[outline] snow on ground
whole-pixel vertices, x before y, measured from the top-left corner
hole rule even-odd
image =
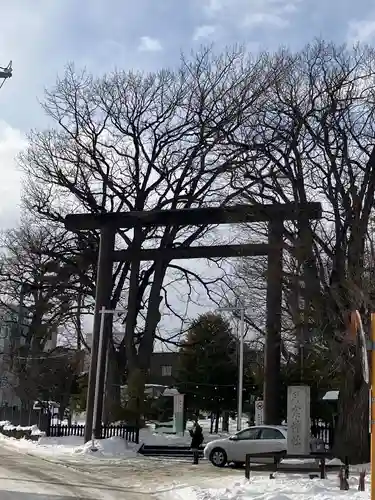
[[[87,455],[91,455],[98,458],[134,458],[142,444],[151,445],[169,445],[186,446],[190,444],[191,439],[188,433],[182,436],[158,434],[149,429],[143,429],[140,433],[140,444],[129,443],[119,437],[115,437],[99,440],[95,440],[94,444],[97,451],[93,452],[91,441],[85,444],[83,437],[72,436],[60,437],[42,437],[36,442],[24,439],[17,440],[0,434],[0,442],[17,448],[23,451],[45,456],[50,456]],[[219,438],[219,435],[207,436],[206,441]]]
[[[369,486],[369,481],[366,482],[366,492],[358,492],[358,478],[353,476],[350,480],[350,491],[339,491],[338,479],[333,473],[328,479],[323,481],[316,479],[312,480],[294,475],[281,475],[274,480],[270,480],[268,477],[262,476],[257,477],[249,481],[243,480],[233,482],[227,481],[223,478],[220,488],[200,488],[192,487],[173,489],[157,496],[158,500],[278,500],[327,500],[370,499]]]
[[[193,426],[193,422],[188,421],[186,426],[187,430],[182,437],[174,434],[162,432],[163,428],[156,429],[154,424],[150,424],[147,428],[140,430],[140,443],[147,445],[190,445],[191,439],[188,430]],[[211,424],[210,419],[202,419],[198,421],[202,428],[204,437],[204,443],[205,443],[231,435],[237,432],[237,424],[235,420],[229,420],[229,432],[223,432],[221,431],[217,434],[210,434],[210,430]],[[248,427],[247,419],[243,418],[242,421],[242,429]],[[219,428],[221,428],[221,420],[220,424]]]
[[[83,444],[83,439],[75,437],[53,438],[41,437],[38,443],[25,440],[18,440],[1,436],[1,444],[27,454],[36,455],[54,463],[68,465],[85,476],[104,477],[112,484],[125,485],[129,492],[146,495],[151,495],[158,500],[322,500],[369,499],[369,477],[366,478],[366,493],[358,492],[358,473],[363,467],[351,468],[350,492],[340,492],[338,485],[337,472],[330,473],[328,479],[324,481],[318,479],[310,480],[307,474],[301,475],[279,474],[275,480],[270,480],[267,473],[254,472],[250,481],[244,480],[244,470],[234,470],[228,467],[222,469],[216,468],[206,461],[201,461],[197,467],[185,460],[177,459],[159,459],[143,457],[136,453],[137,445],[128,444],[122,439],[117,437],[94,442],[99,451],[91,452],[91,443]],[[152,429],[141,431],[141,438],[146,442],[157,439],[167,442],[176,441],[178,437],[169,435],[157,437]]]
[[[136,457],[139,446],[127,442],[123,439],[119,437],[113,437],[106,439],[94,441],[95,451],[92,450],[92,445],[91,441],[85,444],[83,438],[73,436],[56,438],[41,437],[38,442],[35,442],[24,439],[19,440],[0,435],[0,443],[16,448],[20,451],[37,455],[43,457],[65,458],[71,456],[81,456],[88,455],[94,458],[112,458],[123,459]]]
[[[74,436],[60,437],[45,437],[37,427],[38,426],[24,427],[17,427],[13,426],[8,422],[0,422],[0,425],[4,425],[6,429],[25,429],[32,430],[32,434],[42,434],[39,440],[36,442],[24,439],[17,440],[0,434],[0,440],[5,444],[10,445],[26,452],[44,456],[61,457],[90,455],[93,458],[100,458],[123,459],[136,457],[138,449],[143,445],[164,445],[189,446],[191,439],[189,433],[185,432],[183,436],[158,432],[153,424],[148,427],[140,430],[140,444],[128,443],[122,439],[117,437],[100,440],[95,440],[95,447],[98,451],[92,451],[92,443],[90,442],[85,444],[83,438]],[[229,435],[225,433],[213,434],[209,434],[210,426],[209,419],[200,421],[204,433],[205,443]],[[187,423],[187,430],[193,425],[191,421]],[[230,431],[234,432],[233,423]],[[243,422],[245,428],[247,424]]]
[[[182,435],[168,434],[162,433],[152,429],[152,427],[145,428],[140,430],[140,443],[147,445],[163,445],[188,446],[191,442],[191,438],[188,431],[192,426],[192,423],[188,423],[187,430],[182,437]],[[208,432],[203,431],[204,435],[204,443],[207,443],[216,439],[229,436],[228,433],[209,434]]]

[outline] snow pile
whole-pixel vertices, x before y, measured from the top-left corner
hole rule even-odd
[[[92,455],[110,458],[116,457],[117,458],[135,458],[138,453],[139,445],[127,442],[123,439],[119,437],[113,437],[106,439],[94,441],[94,450],[90,441],[81,446],[74,449],[74,454],[85,455]]]
[[[275,500],[348,500],[348,498],[363,499],[369,500],[369,484],[367,480],[366,492],[358,492],[358,478],[354,477],[350,479],[350,491],[340,491],[337,477],[333,476],[326,480],[311,480],[307,478],[292,476],[281,476],[274,480],[271,480],[267,477],[258,477],[248,482],[245,480],[229,484],[224,488],[212,488],[206,489],[191,487],[171,490],[158,496],[158,500]]]
[[[24,452],[46,457],[68,457],[84,455],[90,455],[102,458],[132,458],[136,456],[140,445],[128,443],[123,439],[119,437],[113,437],[101,440],[95,440],[94,444],[96,451],[92,451],[92,442],[84,443],[84,438],[73,436],[55,438],[47,437],[42,437],[36,442],[25,439],[17,439],[0,435],[0,439],[6,444],[10,445]]]
[[[153,446],[165,446],[169,445],[180,446],[186,446],[190,444],[191,439],[187,431],[184,436],[180,436],[173,434],[169,434],[159,433],[154,431],[150,428],[143,428],[145,429],[140,429],[139,440],[141,444]]]
[[[170,430],[165,431],[162,427],[157,429],[152,424],[145,428],[140,430],[140,443],[151,446],[189,446],[191,442],[191,438],[188,431],[193,427],[193,422],[188,421],[186,426],[186,430],[183,436],[170,433]],[[199,423],[202,427],[204,438],[204,444],[217,439],[225,438],[237,432],[235,423],[230,426],[230,433],[220,432],[217,434],[210,434],[210,420],[206,419],[207,420],[200,420]],[[242,428],[244,429],[248,426],[246,422],[243,422]]]
[[[141,429],[139,439],[141,444],[144,444],[150,446],[190,446],[191,440],[188,430],[191,427],[187,426],[187,430],[183,436],[174,434],[169,434],[159,433],[149,428]],[[204,445],[211,441],[229,436],[229,434],[223,433],[217,434],[204,434]]]
[[[12,423],[5,421],[7,422],[0,422],[0,428],[4,430],[5,431],[10,431],[14,430],[19,431],[31,431],[31,435],[34,435],[45,436],[45,432],[41,431],[38,427],[37,425],[25,426],[15,426],[11,424]]]

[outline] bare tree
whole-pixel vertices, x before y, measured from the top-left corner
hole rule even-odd
[[[278,65],[265,54],[251,60],[242,49],[227,52],[219,57],[214,57],[210,50],[204,50],[188,60],[182,58],[181,67],[174,71],[163,70],[153,74],[145,74],[119,71],[98,79],[84,72],[76,72],[73,66],[68,67],[64,76],[52,91],[47,92],[43,108],[56,124],[56,129],[32,133],[29,138],[30,147],[20,160],[27,177],[26,201],[28,209],[49,221],[62,223],[64,215],[74,211],[97,213],[121,211],[199,207],[224,203],[234,196],[226,172],[249,161],[249,155],[243,148],[229,143],[222,129],[235,133],[244,123],[254,121],[259,107],[266,101],[269,84],[283,71],[283,61]],[[127,362],[130,387],[133,379],[141,379],[140,388],[144,384],[160,316],[161,294],[169,263],[165,261],[142,264],[136,261],[121,263],[114,271],[115,285],[112,298],[113,309],[122,299],[123,291],[130,288],[124,340],[117,351],[117,365],[119,374]],[[206,234],[207,228],[173,226],[161,229],[135,229],[133,233],[122,231],[118,236],[117,246],[129,248],[134,256],[143,247],[166,248],[180,245],[189,246]],[[193,274],[186,268],[183,274]],[[114,359],[110,367],[116,366]]]
[[[302,202],[318,200],[323,203],[324,219],[310,224],[302,215],[298,225],[289,224],[285,229],[285,237],[293,258],[305,275],[305,285],[301,291],[309,316],[305,321],[314,323],[315,327],[323,331],[341,360],[342,385],[340,392],[336,450],[340,455],[349,454],[353,460],[365,460],[368,455],[368,387],[361,376],[359,358],[354,347],[346,335],[348,310],[357,309],[367,312],[371,303],[364,284],[365,267],[364,258],[370,219],[374,202],[375,180],[374,118],[375,54],[373,48],[357,46],[352,50],[317,41],[296,54],[283,53],[286,70],[281,78],[276,81],[255,127],[250,123],[238,133],[227,133],[233,143],[257,154],[254,162],[243,169],[237,169],[232,178],[234,189],[245,176],[248,182],[245,198],[251,202]]]
[[[5,328],[7,337],[1,357],[3,369],[7,371],[12,381],[13,389],[20,394],[19,388],[23,371],[37,371],[40,356],[46,355],[44,351],[48,341],[59,336],[65,336],[61,339],[67,347],[70,340],[66,336],[69,324],[73,326],[76,315],[92,310],[93,298],[89,296],[92,292],[80,278],[79,263],[75,261],[74,244],[70,235],[53,225],[47,228],[35,220],[27,219],[16,229],[5,232],[2,236],[2,250],[0,258],[0,301],[2,313],[2,327]],[[28,389],[22,396],[31,396],[29,383]],[[80,305],[76,300],[80,294]],[[70,266],[63,264],[70,261]],[[77,330],[78,334],[82,335],[82,331]],[[27,377],[31,384],[32,377]],[[83,339],[79,338],[81,344]]]
[[[23,342],[36,352],[43,350],[45,343],[54,331],[66,321],[75,302],[67,291],[78,279],[70,274],[63,274],[59,266],[59,262],[48,256],[49,252],[61,253],[65,237],[60,233],[28,221],[19,228],[3,233],[0,275],[0,290],[3,309],[9,309],[16,313],[18,326],[22,327],[26,321],[28,329],[22,329],[24,336]]]
[[[63,420],[65,411],[69,406],[73,385],[82,368],[83,353],[60,346],[48,352],[37,354],[31,360],[26,346],[21,346],[17,350],[13,365],[13,369],[17,379],[17,383],[15,387],[15,392],[20,398],[22,402],[32,403],[39,401],[41,406],[48,408],[48,403],[52,401],[58,403],[59,407],[59,416]]]

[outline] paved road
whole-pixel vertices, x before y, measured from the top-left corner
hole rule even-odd
[[[69,500],[73,498],[84,500],[100,499],[105,500],[132,500],[149,499],[153,497],[144,492],[137,492],[132,488],[120,483],[115,484],[112,478],[106,474],[101,475],[99,470],[95,470],[94,474],[86,474],[78,471],[73,468],[55,464],[38,457],[23,454],[4,446],[0,446],[0,500]]]
[[[79,459],[70,458],[64,462],[84,476],[105,477],[113,484],[127,485],[128,491],[136,492],[145,498],[151,493],[159,494],[173,490],[178,490],[190,486],[195,486],[203,488],[214,488],[222,485],[223,480],[242,480],[244,476],[244,469],[235,470],[228,467],[223,469],[214,467],[207,461],[200,461],[198,466],[192,465],[191,460],[177,459],[142,457],[126,460],[95,460],[86,456]]]

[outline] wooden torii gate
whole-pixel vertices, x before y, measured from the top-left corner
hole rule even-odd
[[[71,214],[65,217],[65,227],[73,232],[92,230],[100,230],[100,244],[99,248],[94,322],[86,413],[85,442],[89,441],[92,436],[93,421],[96,422],[95,437],[100,437],[103,408],[102,397],[96,407],[96,414],[94,419],[94,401],[100,330],[100,310],[103,306],[109,310],[113,283],[113,263],[129,261],[133,264],[148,260],[169,262],[175,259],[225,257],[268,256],[267,289],[266,303],[267,307],[265,351],[264,406],[265,424],[279,424],[280,401],[280,368],[283,248],[284,221],[289,220],[305,221],[322,218],[322,209],[320,203],[291,204],[253,205],[239,205],[223,207],[177,209],[172,210],[93,214]],[[115,251],[114,245],[116,232],[121,229],[179,226],[204,226],[256,222],[268,222],[268,242],[259,244],[224,245],[185,247],[180,246],[154,249],[142,249],[137,251],[125,250]],[[99,394],[104,392],[105,366],[106,353],[99,357],[103,362],[98,380]],[[107,348],[111,322],[110,315],[106,315],[105,331],[107,336],[103,345]],[[128,312],[137,305],[129,289]]]

